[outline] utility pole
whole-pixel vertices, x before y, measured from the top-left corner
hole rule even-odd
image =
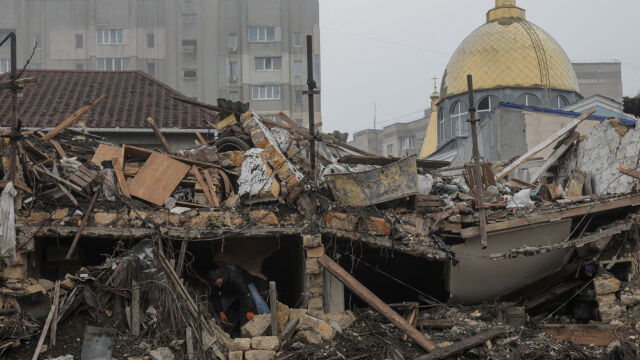
[[[313,77],[313,43],[312,36],[308,35],[306,39],[307,51],[307,62],[308,78],[307,82],[308,90],[302,92],[308,96],[309,118],[309,141],[310,171],[310,179],[315,185],[316,181],[315,177],[316,169],[315,137],[314,99],[314,95],[319,95],[321,91],[317,90],[317,85]]]
[[[10,156],[9,179],[11,182],[15,182],[16,172],[16,154],[17,150],[16,143],[18,139],[18,131],[19,133],[18,124],[17,107],[18,99],[17,101],[18,86],[15,82],[17,79],[17,61],[16,36],[14,32],[10,32],[0,43],[0,47],[8,40],[10,40],[11,52],[11,69],[10,78],[12,82],[10,86],[12,92],[11,103],[11,120],[10,143]]]
[[[473,148],[472,157],[475,167],[474,175],[478,199],[477,204],[480,214],[480,222],[481,244],[483,249],[487,247],[488,243],[486,227],[486,209],[484,202],[482,171],[480,161],[480,156],[478,142],[477,125],[478,119],[476,119],[476,112],[474,96],[473,83],[472,75],[468,75],[467,77],[469,97],[470,108],[469,109],[470,119],[467,121],[471,124]]]
[[[376,142],[374,143],[376,144],[375,147],[376,151],[375,155],[379,155],[380,153],[379,144],[379,140],[377,130],[377,102],[374,102],[374,134]]]

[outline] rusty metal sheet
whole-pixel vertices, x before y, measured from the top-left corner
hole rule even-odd
[[[354,173],[330,174],[324,176],[328,182],[336,201],[344,205],[362,207],[398,199],[404,197],[414,195],[418,193],[418,184],[416,156],[414,155],[405,158],[397,162],[369,171]]]

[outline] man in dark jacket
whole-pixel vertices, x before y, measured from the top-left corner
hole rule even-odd
[[[238,324],[241,326],[254,318],[256,311],[256,305],[248,286],[249,274],[243,269],[235,265],[224,265],[210,272],[209,277],[212,282],[212,290],[211,299],[215,311],[224,327],[227,332],[232,332]]]

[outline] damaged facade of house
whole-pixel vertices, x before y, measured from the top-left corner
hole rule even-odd
[[[221,359],[320,358],[445,358],[458,354],[486,357],[539,356],[545,348],[559,358],[573,354],[588,357],[619,352],[637,354],[637,336],[640,326],[640,294],[637,227],[640,133],[634,126],[612,119],[603,121],[583,135],[576,132],[591,113],[583,114],[512,162],[482,163],[483,204],[487,207],[487,248],[482,248],[476,177],[472,166],[450,167],[446,161],[382,158],[361,151],[316,130],[317,171],[310,173],[309,132],[283,115],[279,123],[252,114],[221,109],[216,129],[224,136],[226,127],[233,127],[250,149],[223,151],[207,143],[185,150],[152,151],[129,145],[115,146],[92,134],[57,127],[50,131],[24,131],[17,144],[16,181],[3,180],[2,267],[0,352],[10,357],[84,355],[103,350],[116,358],[217,358]],[[246,270],[270,310],[251,319],[237,333],[226,334],[209,301],[212,286],[206,272],[223,264],[235,264]],[[10,174],[9,137],[2,138],[3,175]],[[84,346],[97,338],[109,345],[104,348]],[[514,177],[522,166],[530,175],[527,181]],[[551,150],[544,159],[535,159],[545,148]]]

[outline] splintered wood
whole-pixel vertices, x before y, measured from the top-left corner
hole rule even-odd
[[[163,206],[166,199],[170,197],[173,192],[188,172],[190,168],[190,166],[179,161],[172,159],[168,156],[153,152],[137,174],[129,184],[129,191],[131,195],[150,202],[159,206]]]

